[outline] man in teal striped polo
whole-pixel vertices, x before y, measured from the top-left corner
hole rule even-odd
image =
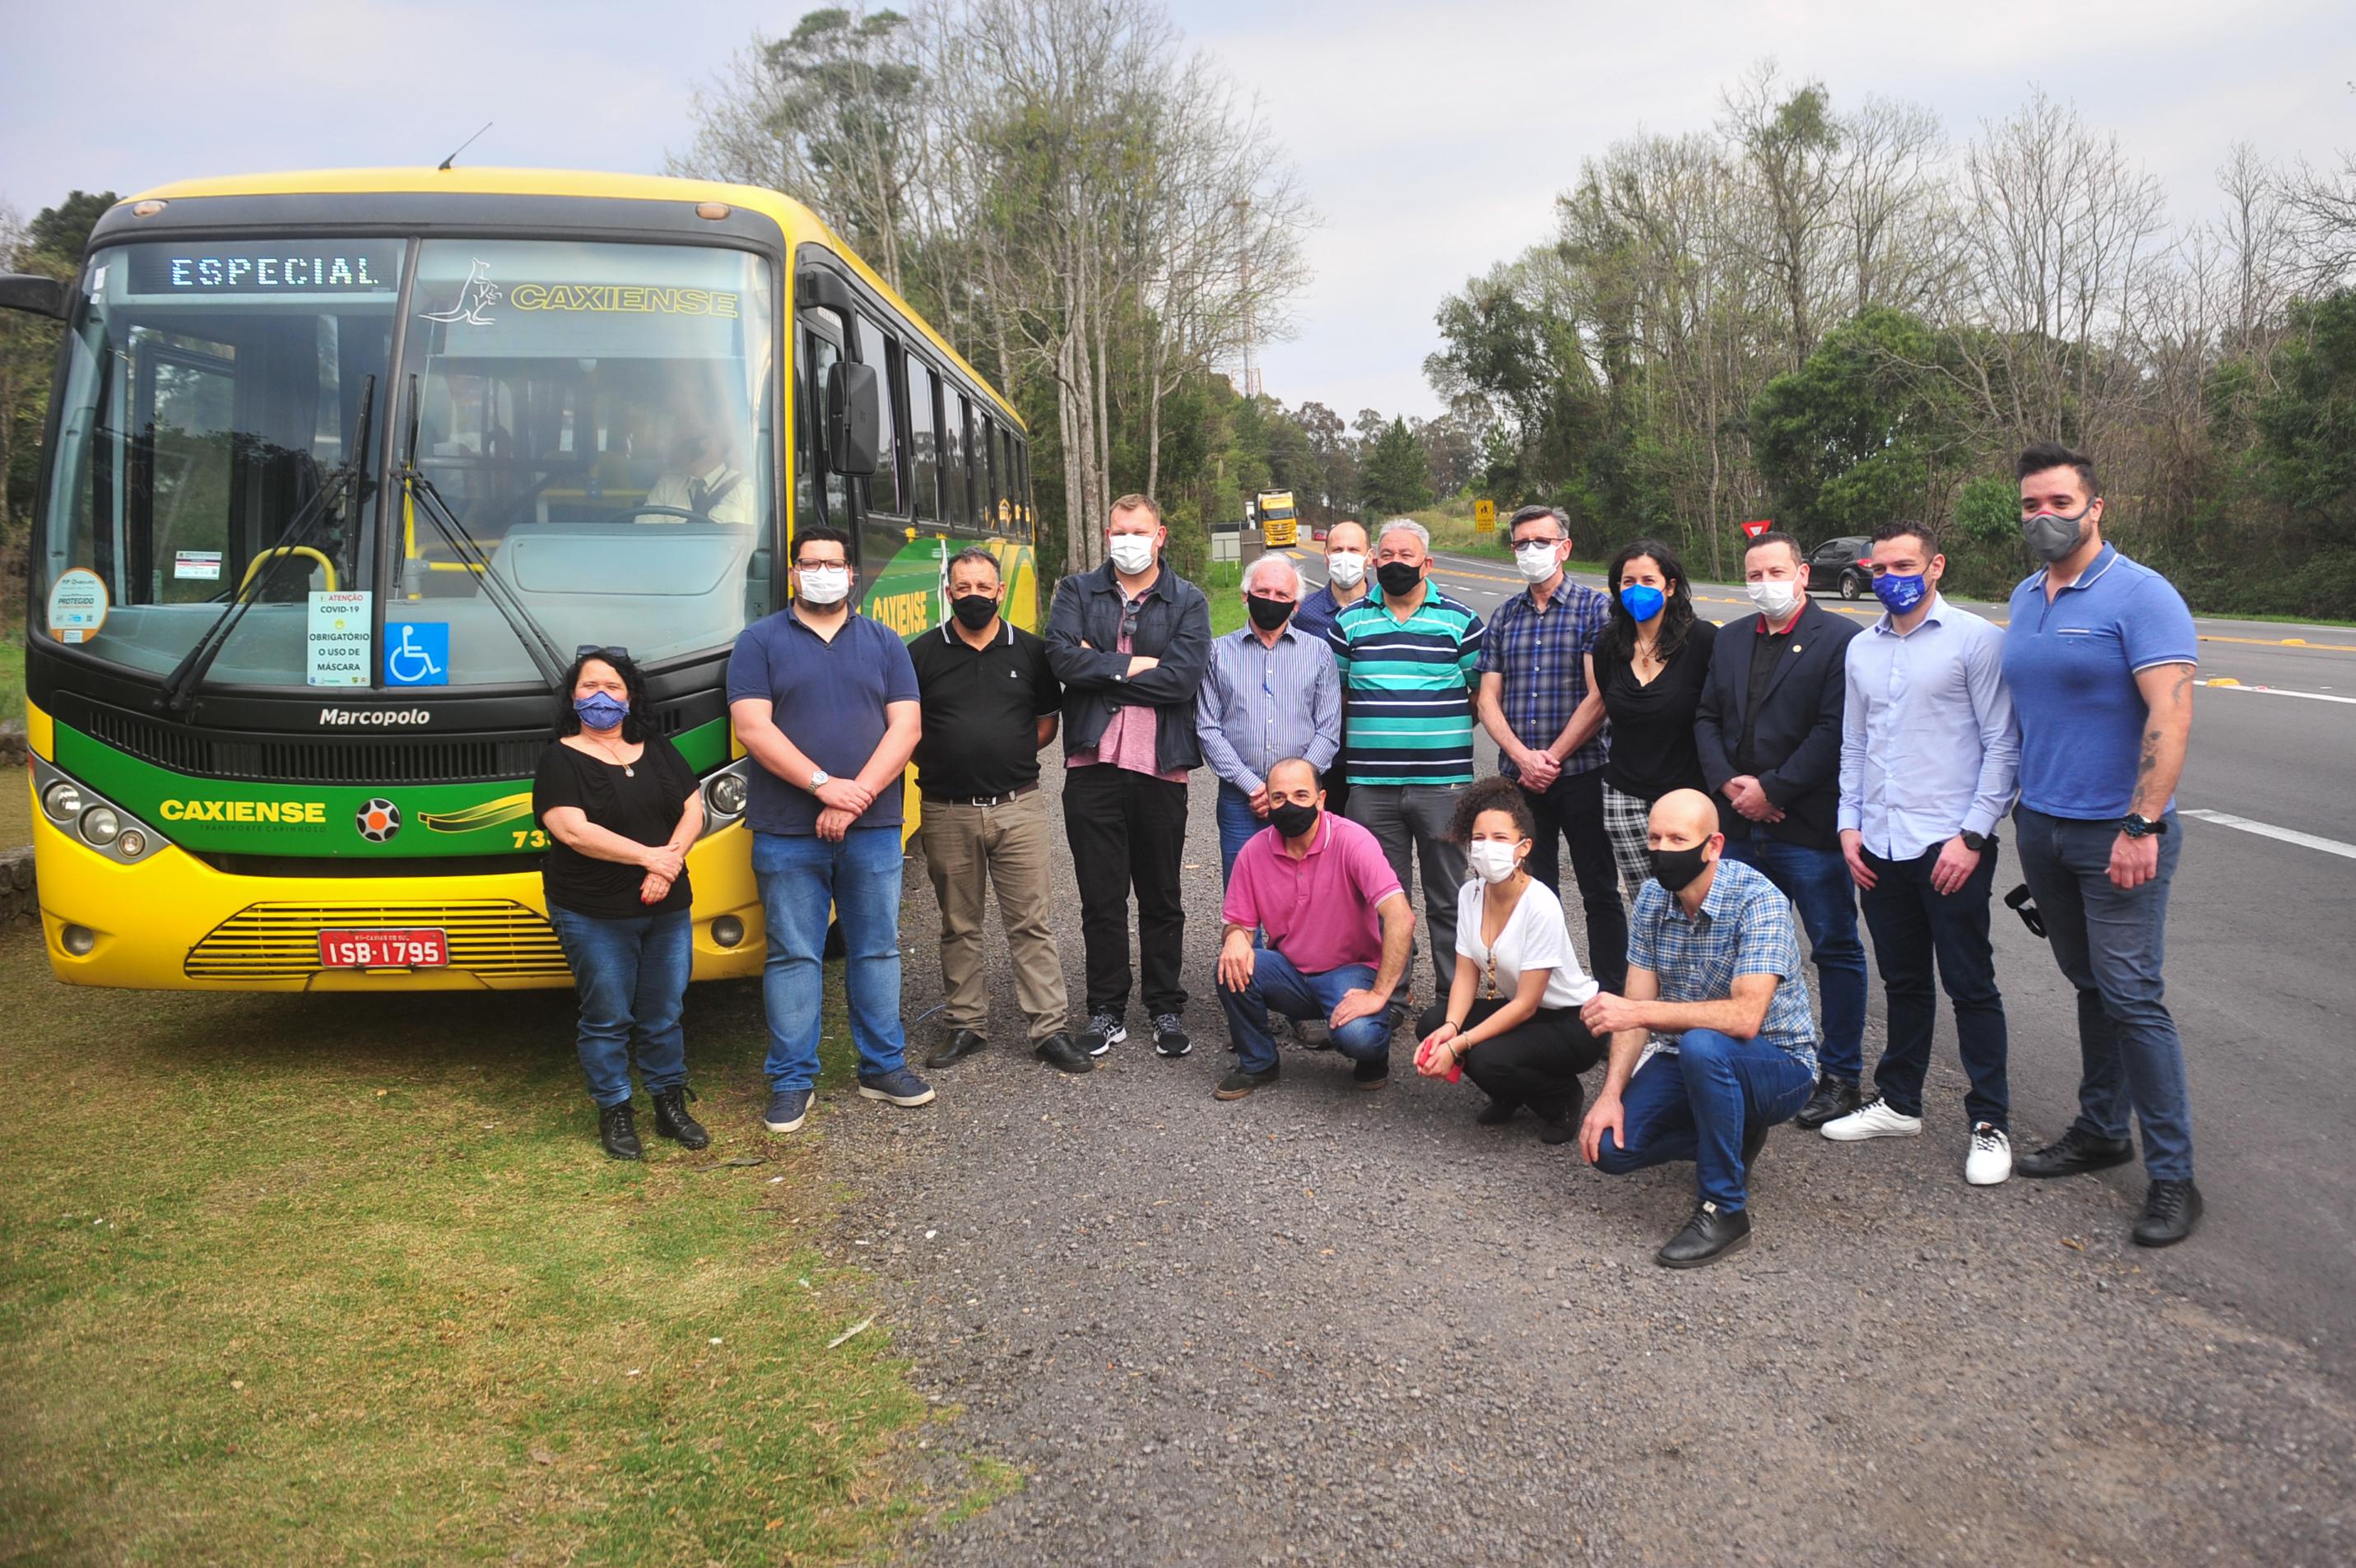
[[[1345,696],[1346,816],[1374,832],[1403,889],[1409,888],[1413,861],[1421,860],[1424,912],[1440,998],[1446,998],[1454,970],[1457,903],[1466,869],[1465,850],[1447,837],[1456,798],[1473,780],[1472,689],[1485,631],[1478,614],[1430,582],[1430,533],[1412,520],[1397,517],[1377,529],[1374,570],[1378,591],[1344,608],[1326,633]]]

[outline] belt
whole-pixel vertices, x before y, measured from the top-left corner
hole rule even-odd
[[[928,804],[964,806],[994,806],[1007,804],[1023,795],[1034,793],[1041,787],[1035,780],[1000,795],[961,797],[940,795],[930,790],[921,790],[922,799]]]

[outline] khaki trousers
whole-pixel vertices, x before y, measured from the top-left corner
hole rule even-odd
[[[1055,840],[1043,792],[1035,790],[994,806],[961,805],[925,800],[917,837],[941,912],[939,952],[948,1029],[984,1031],[989,1011],[983,936],[988,891],[994,885],[1013,964],[1016,993],[1033,1044],[1067,1029],[1066,1004],[1061,961],[1051,928],[1050,854]]]

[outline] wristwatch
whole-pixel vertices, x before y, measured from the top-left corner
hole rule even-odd
[[[821,768],[814,769],[809,786],[809,791],[814,794],[831,781],[831,775]]]
[[[1967,850],[1976,854],[1984,851],[1988,840],[1987,836],[1968,830],[1963,830],[1958,835]]]
[[[2164,818],[2157,821],[2131,813],[2123,817],[2119,824],[2120,830],[2131,838],[2139,838],[2149,836],[2164,835],[2169,827]]]

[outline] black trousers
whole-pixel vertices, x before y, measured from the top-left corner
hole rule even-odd
[[[1919,1116],[1931,1057],[1936,1009],[1933,986],[1934,970],[1953,1006],[1960,1055],[1968,1081],[1966,1119],[2008,1129],[2008,1026],[1996,974],[1990,933],[1991,896],[2000,846],[1992,836],[1972,877],[1952,895],[1935,892],[1929,878],[1944,845],[1936,845],[1912,859],[1890,860],[1864,852],[1878,880],[1860,899],[1886,991],[1889,1027],[1887,1046],[1875,1072],[1876,1086],[1895,1111]]]
[[[1066,827],[1080,893],[1088,1013],[1122,1013],[1130,997],[1129,901],[1132,888],[1136,898],[1142,998],[1149,1015],[1182,1012],[1187,997],[1180,983],[1184,921],[1181,878],[1188,809],[1188,786],[1102,763],[1066,770],[1063,796]]]
[[[1526,1105],[1544,1122],[1575,1114],[1584,1102],[1584,1091],[1578,1079],[1602,1059],[1604,1048],[1585,1027],[1577,1008],[1541,1009],[1521,1026],[1478,1042],[1462,1056],[1465,1073],[1495,1102],[1505,1106]],[[1419,1021],[1419,1038],[1430,1035],[1446,1020],[1448,1008],[1443,1002],[1426,1009]],[[1479,1024],[1506,1004],[1505,999],[1474,1001],[1466,1027]]]
[[[1536,830],[1525,869],[1560,898],[1557,833],[1567,842],[1586,923],[1588,968],[1604,990],[1616,995],[1624,993],[1629,928],[1612,848],[1606,832],[1602,796],[1602,772],[1600,768],[1578,774],[1562,774],[1547,791],[1522,790],[1535,820]]]

